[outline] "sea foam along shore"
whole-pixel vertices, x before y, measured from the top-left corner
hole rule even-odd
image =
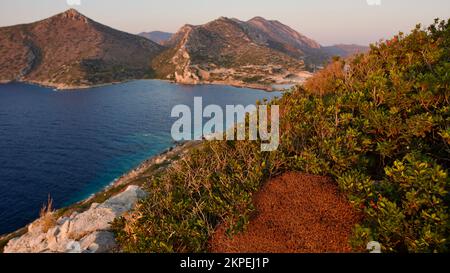
[[[0,252],[109,252],[114,250],[115,244],[110,228],[110,221],[128,211],[133,207],[137,200],[144,197],[144,193],[141,188],[146,181],[164,170],[175,161],[183,158],[190,149],[200,145],[202,141],[191,141],[177,144],[159,155],[152,157],[114,181],[103,190],[82,201],[54,212],[55,225],[47,230],[42,228],[42,219],[38,219],[25,227],[14,232],[0,237]]]

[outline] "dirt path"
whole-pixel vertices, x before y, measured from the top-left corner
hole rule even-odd
[[[353,229],[359,218],[345,198],[340,195],[337,187],[329,178],[293,173],[289,173],[269,181],[255,197],[255,204],[258,212],[251,220],[246,231],[231,238],[225,236],[225,226],[220,226],[210,242],[210,252],[219,252],[232,253],[236,252],[253,253],[313,253],[336,252],[351,252],[348,241]]]

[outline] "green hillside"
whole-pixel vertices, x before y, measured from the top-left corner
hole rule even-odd
[[[363,220],[355,229],[352,243],[356,251],[364,249],[368,241],[375,240],[381,243],[385,252],[445,252],[449,250],[449,218],[450,110],[450,21],[437,22],[425,30],[418,26],[408,35],[400,34],[392,39],[372,46],[370,52],[347,60],[337,59],[313,78],[302,88],[297,88],[273,103],[281,106],[281,144],[277,152],[262,153],[258,142],[209,142],[180,160],[160,176],[147,183],[149,197],[139,205],[134,212],[115,223],[117,238],[123,250],[134,252],[207,252],[208,240],[219,223],[228,223],[230,235],[244,229],[253,210],[252,197],[268,179],[288,171],[298,171],[332,177],[356,208],[364,215]]]

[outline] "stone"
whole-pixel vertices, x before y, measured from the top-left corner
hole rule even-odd
[[[60,227],[60,231],[58,235],[58,238],[63,240],[69,237],[68,234],[69,234],[69,230],[71,223],[70,218],[65,221],[64,222]]]
[[[128,187],[125,191],[107,200],[106,202],[99,206],[100,207],[113,209],[116,214],[122,214],[131,209],[139,199],[145,198],[146,194],[142,189],[137,186],[132,185]]]
[[[371,253],[382,253],[381,248],[381,244],[379,242],[375,241],[372,241],[368,243],[366,249]]]
[[[119,216],[113,209],[109,208],[100,207],[95,209],[86,211],[77,215],[77,216],[70,221],[70,225],[68,231],[68,236],[73,239],[78,239],[83,237],[90,233],[94,232],[98,230],[108,230],[112,221],[118,216]]]
[[[67,217],[61,217],[57,220],[56,224],[60,226],[61,226],[67,221],[71,218]]]
[[[117,246],[113,233],[108,231],[100,231],[92,233],[85,237],[80,241],[81,248],[84,252],[91,253],[108,253],[113,251]]]
[[[129,186],[125,191],[109,199],[102,204],[93,206],[94,207],[88,210],[75,216],[71,221],[68,233],[72,239],[78,239],[85,236],[90,233],[98,231],[108,230],[113,220],[132,208],[138,200],[145,197],[146,193],[137,186]]]
[[[38,234],[32,234],[28,233],[24,235],[24,236],[10,240],[4,249],[4,253],[39,253],[44,251],[48,249],[46,241],[46,234],[42,233]]]
[[[46,239],[47,241],[56,240],[56,235],[57,237],[60,231],[60,227],[58,226],[56,226],[48,230],[48,232],[46,234]]]
[[[30,233],[37,234],[42,232],[42,226],[40,220],[40,219],[37,220],[33,222],[34,223],[29,224],[28,228],[28,232]]]
[[[41,249],[43,250],[47,248],[46,238],[46,234],[45,233],[41,233],[37,236],[31,236],[30,240],[29,241],[29,245],[34,246],[36,247],[33,247],[37,249]]]
[[[80,253],[82,252],[80,243],[76,241],[69,241],[66,246],[66,253]]]

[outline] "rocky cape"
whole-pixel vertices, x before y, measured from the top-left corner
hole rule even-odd
[[[305,71],[303,52],[299,49],[319,45],[278,22],[265,20],[258,16],[258,20],[266,22],[278,30],[287,29],[285,37],[274,36],[268,29],[254,23],[255,19],[245,22],[235,19],[222,17],[218,19],[203,25],[185,25],[164,44],[167,48],[164,52],[155,58],[152,63],[155,69],[157,77],[172,80],[176,82],[188,84],[209,83],[227,84],[237,86],[271,86],[275,84],[282,84],[297,83],[303,80],[299,74]],[[297,48],[293,48],[294,41]]]

